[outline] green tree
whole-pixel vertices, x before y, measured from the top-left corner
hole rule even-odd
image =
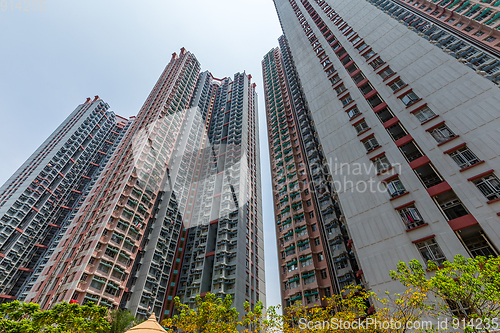
[[[44,331],[51,332],[51,328],[55,330],[52,332],[76,333],[105,332],[109,329],[110,325],[107,319],[106,320],[108,310],[107,308],[90,303],[82,306],[77,303],[70,304],[66,302],[62,302],[55,305],[49,310],[38,312],[33,318],[33,322]]]
[[[488,258],[479,256],[475,258],[466,258],[458,254],[452,262],[444,262],[443,266],[439,267],[433,262],[429,261],[427,271],[418,260],[413,260],[408,263],[400,262],[396,271],[390,272],[392,279],[400,281],[404,285],[428,296],[427,301],[420,304],[422,309],[433,316],[449,316],[457,319],[462,318],[472,319],[473,325],[464,328],[469,331],[481,330],[489,331],[487,326],[496,327],[496,322],[500,316],[500,257],[492,257]],[[428,271],[435,271],[433,276],[427,277]],[[478,323],[483,324],[484,328],[479,330]]]
[[[175,304],[178,314],[169,319],[164,320],[161,324],[169,328],[177,329],[181,332],[192,333],[196,332],[213,333],[234,333],[238,332],[237,328],[238,324],[239,315],[236,308],[232,307],[232,300],[230,295],[226,295],[224,299],[216,297],[214,294],[209,293],[203,298],[196,295],[194,308],[192,309],[187,305],[181,303],[179,297],[174,297]]]
[[[0,304],[0,328],[1,332],[10,333],[36,333],[40,332],[55,333],[98,333],[105,332],[111,327],[106,318],[108,312],[107,308],[90,304],[82,306],[78,304],[69,304],[65,302],[54,305],[50,310],[41,311],[38,304],[32,303],[22,303],[18,301],[8,303]]]
[[[27,332],[25,333],[39,332],[39,330],[33,326],[32,321],[33,316],[40,312],[38,304],[32,303],[22,303],[18,301],[0,304],[0,332],[9,333],[16,333]]]
[[[122,333],[126,332],[130,328],[138,324],[138,322],[131,312],[127,310],[121,309],[117,309],[119,310],[114,310],[110,311],[109,316],[110,328],[107,333]]]

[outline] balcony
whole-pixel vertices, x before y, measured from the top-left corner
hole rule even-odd
[[[346,259],[348,251],[344,243],[345,242],[342,242],[337,244],[331,245],[332,256],[334,257],[338,257],[345,256]]]
[[[438,204],[449,221],[456,219],[469,214],[466,208],[460,200],[453,191],[449,191],[442,194],[437,195],[434,199]]]
[[[404,137],[408,134],[402,126],[398,123],[394,125],[387,128],[387,131],[394,141],[396,141]]]
[[[431,163],[426,165],[419,168],[415,169],[417,176],[426,188],[430,188],[443,182],[444,181],[442,178],[433,167]]]
[[[423,156],[425,156],[424,155],[417,145],[416,145],[414,141],[412,141],[409,143],[399,147],[400,150],[408,162],[411,162]]]

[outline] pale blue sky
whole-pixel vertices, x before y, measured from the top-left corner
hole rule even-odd
[[[11,175],[67,116],[79,104],[83,103],[87,97],[98,95],[110,105],[112,110],[123,116],[131,116],[137,113],[173,53],[184,47],[195,54],[202,66],[202,70],[209,70],[217,77],[231,76],[237,72],[245,71],[252,75],[258,89],[260,126],[266,269],[268,305],[280,304],[280,288],[273,215],[271,184],[265,118],[265,110],[262,84],[261,61],[264,55],[277,44],[281,31],[272,0],[203,0],[175,1],[171,0],[103,1],[90,0],[82,1],[45,0],[46,11],[22,11],[8,7],[6,11],[0,11],[1,48],[0,55],[0,185]]]

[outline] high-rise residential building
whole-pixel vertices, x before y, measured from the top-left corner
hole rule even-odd
[[[497,176],[500,135],[498,131],[500,124],[498,105],[500,97],[496,83],[499,66],[498,46],[491,44],[497,34],[489,29],[498,21],[485,22],[477,16],[468,16],[468,11],[481,8],[484,15],[496,10],[488,2],[475,4],[454,2],[454,6],[470,7],[463,16],[440,6],[446,2],[406,1],[274,0],[299,80],[298,84],[311,118],[310,124],[315,130],[329,168],[341,212],[340,219],[350,238],[348,244],[358,263],[357,277],[364,286],[372,290],[400,291],[403,286],[390,279],[389,272],[398,262],[416,259],[441,263],[459,254],[466,256],[497,255],[500,247],[499,217],[500,213],[500,181]],[[449,17],[468,23],[485,34],[476,39],[449,26],[426,9],[437,6]],[[425,4],[424,12],[416,10]],[[270,146],[276,142],[272,135]]]
[[[68,117],[8,180],[0,189],[0,302],[24,297],[23,291],[30,287],[43,268],[46,262],[45,257],[59,240],[95,181],[130,121],[114,114],[106,103],[96,96],[94,100],[88,98],[86,102],[78,106]]]
[[[342,217],[342,213],[324,154],[314,126],[311,120],[309,108],[301,91],[299,78],[293,64],[293,59],[286,38],[282,35],[279,39],[280,48],[275,48],[265,55],[262,63],[266,103],[270,158],[274,198],[277,242],[280,267],[280,280],[282,291],[282,305],[286,307],[298,302],[308,306],[327,305],[325,297],[329,297],[334,293],[339,293],[351,284],[360,284],[359,269],[355,255],[350,249],[349,236]]]
[[[195,295],[204,295],[209,292],[221,297],[230,293],[237,309],[243,313],[243,302],[265,301],[263,245],[257,124],[256,93],[250,76],[243,73],[235,74],[234,78],[215,79],[210,72],[202,72],[199,77],[186,115],[182,133],[177,140],[176,153],[169,163],[169,172],[155,218],[150,225],[149,237],[143,247],[143,259],[137,260],[129,286],[129,296],[122,301],[122,305],[140,316],[146,316],[148,309],[163,316],[170,316],[174,310],[173,298],[178,295],[184,304],[194,304]],[[179,239],[180,230],[188,231]],[[168,234],[172,228],[174,235]]]
[[[90,193],[73,220],[26,299],[40,303],[43,309],[63,300],[75,300],[80,303],[91,301],[109,307],[118,306],[126,290],[133,263],[141,248],[141,244],[149,219],[154,213],[155,203],[161,199],[160,190],[168,173],[168,163],[175,151],[176,140],[181,132],[181,128],[200,69],[199,63],[192,54],[183,49],[179,55],[174,53],[171,60],[164,70],[130,128],[110,159]],[[186,233],[181,228],[179,235]]]
[[[458,0],[419,1],[412,0],[380,1],[369,1],[393,17],[403,21],[403,24],[416,29],[423,34],[427,39],[441,48],[449,51],[454,57],[469,60],[474,69],[485,71],[484,75],[492,75],[491,80],[498,76],[498,64],[494,63],[499,60],[487,55],[491,53],[497,57],[500,56],[500,11],[498,7],[500,3],[496,0],[487,0],[483,1],[475,0]],[[481,54],[481,48],[489,52]]]
[[[114,308],[120,306],[129,309],[141,319],[155,313],[159,319],[174,313],[174,296],[180,296],[187,303],[192,303],[195,296],[211,292],[220,296],[231,294],[237,307],[241,310],[246,300],[253,304],[259,300],[265,301],[262,221],[258,141],[257,96],[249,74],[238,73],[231,79],[216,79],[208,72],[200,73],[200,64],[193,54],[182,48],[180,54],[174,54],[139,112],[127,129],[78,210],[46,257],[43,269],[27,290],[24,300],[38,302],[44,309],[60,301],[92,302]]]
[[[207,132],[203,143],[194,177],[196,187],[189,225],[189,233],[186,241],[185,254],[180,276],[178,294],[183,302],[194,305],[195,295],[203,295],[210,292],[222,297],[227,294],[232,295],[235,306],[240,313],[244,312],[243,304],[246,300],[252,305],[259,301],[265,303],[265,293],[264,254],[260,173],[260,162],[257,105],[257,95],[250,76],[240,72],[234,75],[233,79],[227,78],[220,80],[215,79],[206,71],[200,77],[192,104],[202,115],[210,115]]]

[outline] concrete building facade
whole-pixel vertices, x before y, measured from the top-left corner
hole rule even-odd
[[[299,301],[308,306],[326,305],[325,297],[329,297],[334,293],[338,294],[348,286],[362,284],[355,252],[350,250],[350,240],[323,150],[317,133],[310,116],[310,111],[302,92],[300,80],[293,64],[293,58],[285,36],[281,36],[279,40],[280,47],[270,51],[262,61],[265,91],[272,179],[273,183],[277,241],[280,263],[280,279],[282,290],[282,303],[285,308]]]
[[[399,291],[402,286],[390,279],[389,273],[399,261],[419,259],[423,262],[430,260],[440,263],[456,256],[498,255],[499,239],[500,183],[496,175],[498,171],[500,113],[497,107],[500,98],[494,76],[475,66],[474,58],[465,58],[439,43],[443,41],[418,30],[428,24],[413,26],[398,15],[378,8],[382,1],[292,0],[275,0],[276,7],[294,62],[309,109],[332,175],[352,243],[352,248],[358,258],[364,285],[373,290]],[[475,43],[474,52],[494,64],[497,58],[486,44]],[[470,44],[470,40],[454,35],[455,41]],[[427,29],[437,29],[442,26],[431,25]],[[387,1],[399,6],[400,1]]]
[[[257,105],[257,96],[250,75],[238,72],[233,78],[215,79],[210,72],[200,73],[200,64],[194,55],[183,48],[179,54],[174,54],[136,117],[124,128],[106,162],[87,191],[88,195],[80,200],[64,230],[50,248],[36,274],[23,291],[23,300],[40,303],[44,310],[61,301],[72,301],[84,304],[91,302],[111,308],[125,307],[139,318],[148,318],[153,312],[159,320],[174,314],[174,296],[180,296],[187,304],[193,304],[195,296],[211,292],[221,297],[227,294],[233,295],[234,304],[242,313],[245,300],[253,305],[258,301],[265,302],[262,215]]]
[[[127,132],[69,227],[28,296],[27,300],[40,303],[42,308],[47,308],[60,301],[75,300],[82,304],[90,301],[108,307],[118,307],[123,297],[127,292],[127,283],[135,260],[142,248],[148,224],[160,199],[161,187],[168,175],[168,164],[175,153],[176,143],[189,106],[189,102],[201,67],[194,56],[183,48],[179,54],[174,54]],[[172,228],[170,236],[175,232]],[[155,304],[150,304],[152,310]]]
[[[100,172],[107,162],[129,121],[109,111],[109,105],[96,96],[94,100],[88,98],[86,102],[78,106],[67,118],[8,180],[0,189],[0,302],[18,299],[23,300],[26,295],[25,291],[30,288],[47,262],[46,257],[67,229],[80,205],[85,198]]]

